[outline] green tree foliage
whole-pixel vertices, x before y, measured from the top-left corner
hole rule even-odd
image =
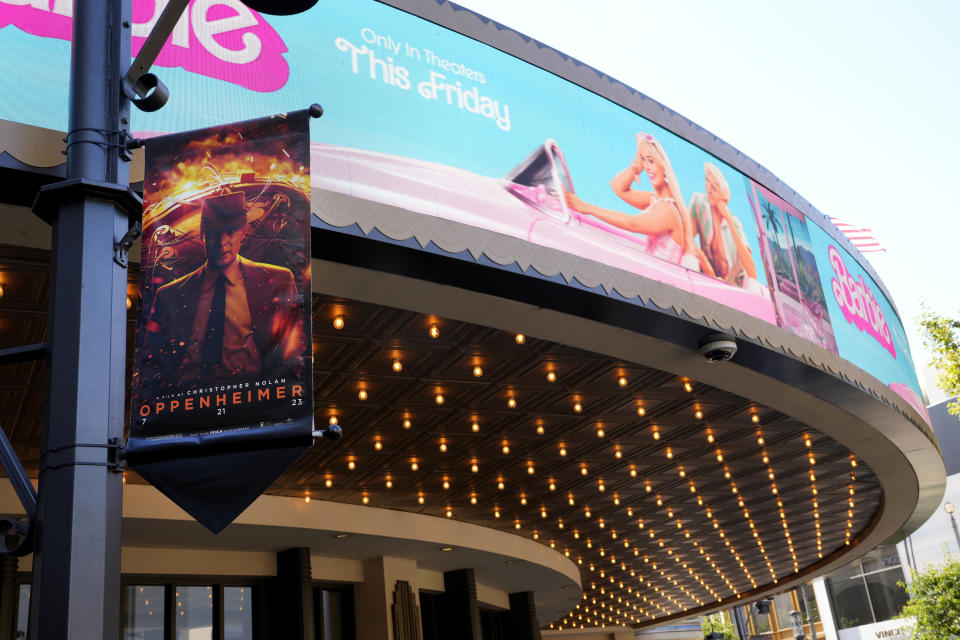
[[[925,346],[931,350],[933,357],[931,364],[937,371],[937,385],[950,396],[960,395],[960,320],[937,314],[924,305],[919,320],[923,333]],[[960,400],[955,400],[948,405],[948,409],[951,414],[960,416]]]
[[[701,617],[701,624],[704,637],[712,632],[717,632],[722,634],[725,640],[736,640],[737,636],[734,625],[724,613],[721,612]]]
[[[950,640],[960,634],[960,561],[951,558],[944,566],[936,568],[929,568],[922,574],[914,572],[912,583],[904,585],[910,598],[902,611],[901,617],[909,617],[915,619],[911,631],[911,640]]]

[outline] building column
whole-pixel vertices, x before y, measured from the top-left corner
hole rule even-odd
[[[507,637],[511,640],[541,640],[540,625],[537,618],[533,592],[528,591],[509,594],[510,609],[508,618],[509,622],[509,629],[507,629]]]
[[[437,614],[439,630],[442,637],[453,638],[460,640],[482,640],[482,631],[479,606],[473,568],[444,572],[444,594],[438,599]]]
[[[814,593],[820,614],[821,622],[824,634],[826,640],[838,640],[838,634],[833,613],[830,599],[824,577],[814,579],[813,584]]]
[[[16,580],[19,558],[11,555],[2,555],[0,559],[0,640],[13,640],[15,636],[16,611],[19,595]]]
[[[310,550],[305,547],[295,547],[277,553],[277,570],[276,587],[272,599],[270,627],[277,637],[288,638],[292,640],[315,640],[315,619]]]
[[[415,560],[389,557],[369,558],[363,562],[363,583],[355,586],[355,599],[357,640],[419,640],[422,636],[418,591],[417,564]]]

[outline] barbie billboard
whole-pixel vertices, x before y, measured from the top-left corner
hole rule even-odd
[[[772,192],[676,132],[690,124],[666,112],[654,122],[609,99],[479,41],[375,0],[323,1],[294,21],[248,14],[227,1],[193,0],[185,22],[173,33],[162,76],[173,98],[160,112],[134,114],[134,130],[150,134],[209,126],[321,101],[327,114],[310,138],[311,187],[317,194],[345,196],[398,209],[428,226],[437,220],[546,248],[582,260],[587,271],[611,267],[635,280],[634,295],[653,281],[703,297],[779,327],[846,358],[889,384],[901,383],[920,393],[914,373],[898,370],[894,380],[855,347],[870,334],[847,334],[844,312],[832,303],[832,286],[823,279],[834,272],[830,257],[816,247],[817,225]],[[15,78],[30,78],[31,90],[13,104],[0,104],[0,117],[58,129],[67,127],[59,106],[66,98],[67,43],[38,17],[44,3],[0,2],[0,44],[15,54],[0,58],[0,88],[16,94]],[[314,224],[344,230],[356,224],[320,207],[314,197]],[[160,0],[135,0],[134,25],[145,25],[155,16]],[[46,0],[49,20],[70,20],[57,0]],[[440,2],[437,11],[456,14],[463,10]],[[484,252],[480,244],[468,247],[474,258]],[[887,325],[900,324],[892,313],[885,314]],[[64,69],[64,76],[51,78],[50,69]],[[621,86],[624,105],[634,98]],[[557,69],[577,68],[573,63],[556,64]],[[880,287],[870,287],[879,303]],[[264,75],[264,65],[278,73]]]

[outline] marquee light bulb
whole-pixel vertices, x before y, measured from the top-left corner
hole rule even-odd
[[[518,344],[524,344],[526,339],[525,335],[521,333],[517,333],[515,336],[515,342]]]
[[[358,392],[358,396],[359,400],[364,401],[368,399],[368,392],[362,389]]]
[[[336,330],[340,330],[344,328],[345,324],[345,319],[343,315],[336,315],[333,320],[333,326]]]
[[[642,416],[641,417],[645,415],[646,411],[644,407],[641,406],[637,408],[637,412],[638,416]]]
[[[471,472],[476,473],[480,470],[479,469],[478,465],[474,463],[474,464],[471,465]]]
[[[628,381],[626,377],[622,376],[621,375],[618,379],[618,385],[622,388],[627,386],[628,385]]]
[[[446,443],[445,442],[441,442],[439,446],[439,450],[443,453],[447,452],[448,447]]]
[[[474,377],[481,377],[483,374],[483,369],[479,366],[475,366],[473,369],[473,373]]]
[[[379,451],[382,450],[383,446],[382,441],[378,440],[374,442],[374,446],[375,450]]]
[[[545,433],[545,429],[543,425],[538,425],[536,430],[538,434],[538,435],[542,435]]]
[[[476,433],[477,432],[479,432],[480,428],[480,426],[478,422],[473,422],[471,426],[472,431]]]
[[[338,424],[338,417],[336,416],[330,416],[329,420],[328,421],[329,424],[334,425]]]
[[[429,336],[434,339],[439,338],[440,334],[439,325],[436,323],[432,323],[429,327],[428,332]]]
[[[395,359],[392,364],[392,368],[394,372],[401,372],[403,368],[402,362],[398,359]]]
[[[511,397],[507,399],[507,406],[512,409],[512,408],[516,408],[517,404],[517,402],[515,398]]]
[[[404,419],[402,423],[402,425],[405,430],[409,430],[412,426],[412,421],[409,419]]]
[[[435,403],[438,405],[443,405],[445,401],[445,399],[443,395],[439,393],[438,392],[435,396]]]
[[[410,467],[412,471],[417,471],[419,468],[418,463],[414,461],[414,462],[411,463]]]
[[[553,371],[549,371],[546,377],[547,381],[551,383],[556,382],[557,378],[557,374]]]
[[[326,479],[325,482],[325,487],[328,488],[332,488],[333,484],[333,481],[330,479]]]
[[[347,466],[350,471],[355,470],[356,466],[356,465],[355,461],[351,460],[347,462]]]
[[[683,385],[684,390],[689,393],[690,392],[692,392],[693,388],[693,386],[691,382],[687,381],[685,381]]]
[[[573,405],[573,411],[576,413],[581,413],[583,408],[581,403],[576,401]]]

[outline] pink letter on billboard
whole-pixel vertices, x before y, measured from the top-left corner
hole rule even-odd
[[[289,67],[283,55],[288,50],[282,39],[263,17],[237,0],[192,0],[157,59],[156,64],[163,67],[180,67],[189,72],[218,79],[259,92],[271,92],[283,88],[289,77]],[[13,5],[0,1],[0,28],[11,25],[33,35],[70,41],[72,37],[72,2],[65,0],[49,0],[46,8],[38,8],[34,5]],[[136,55],[166,4],[166,0],[133,0],[132,54]]]
[[[862,276],[855,278],[849,274],[839,250],[831,245],[828,251],[831,264],[836,275],[831,281],[832,289],[836,300],[847,322],[854,325],[861,331],[865,331],[874,338],[896,359],[896,349],[888,326],[880,306],[876,301],[872,290]]]

